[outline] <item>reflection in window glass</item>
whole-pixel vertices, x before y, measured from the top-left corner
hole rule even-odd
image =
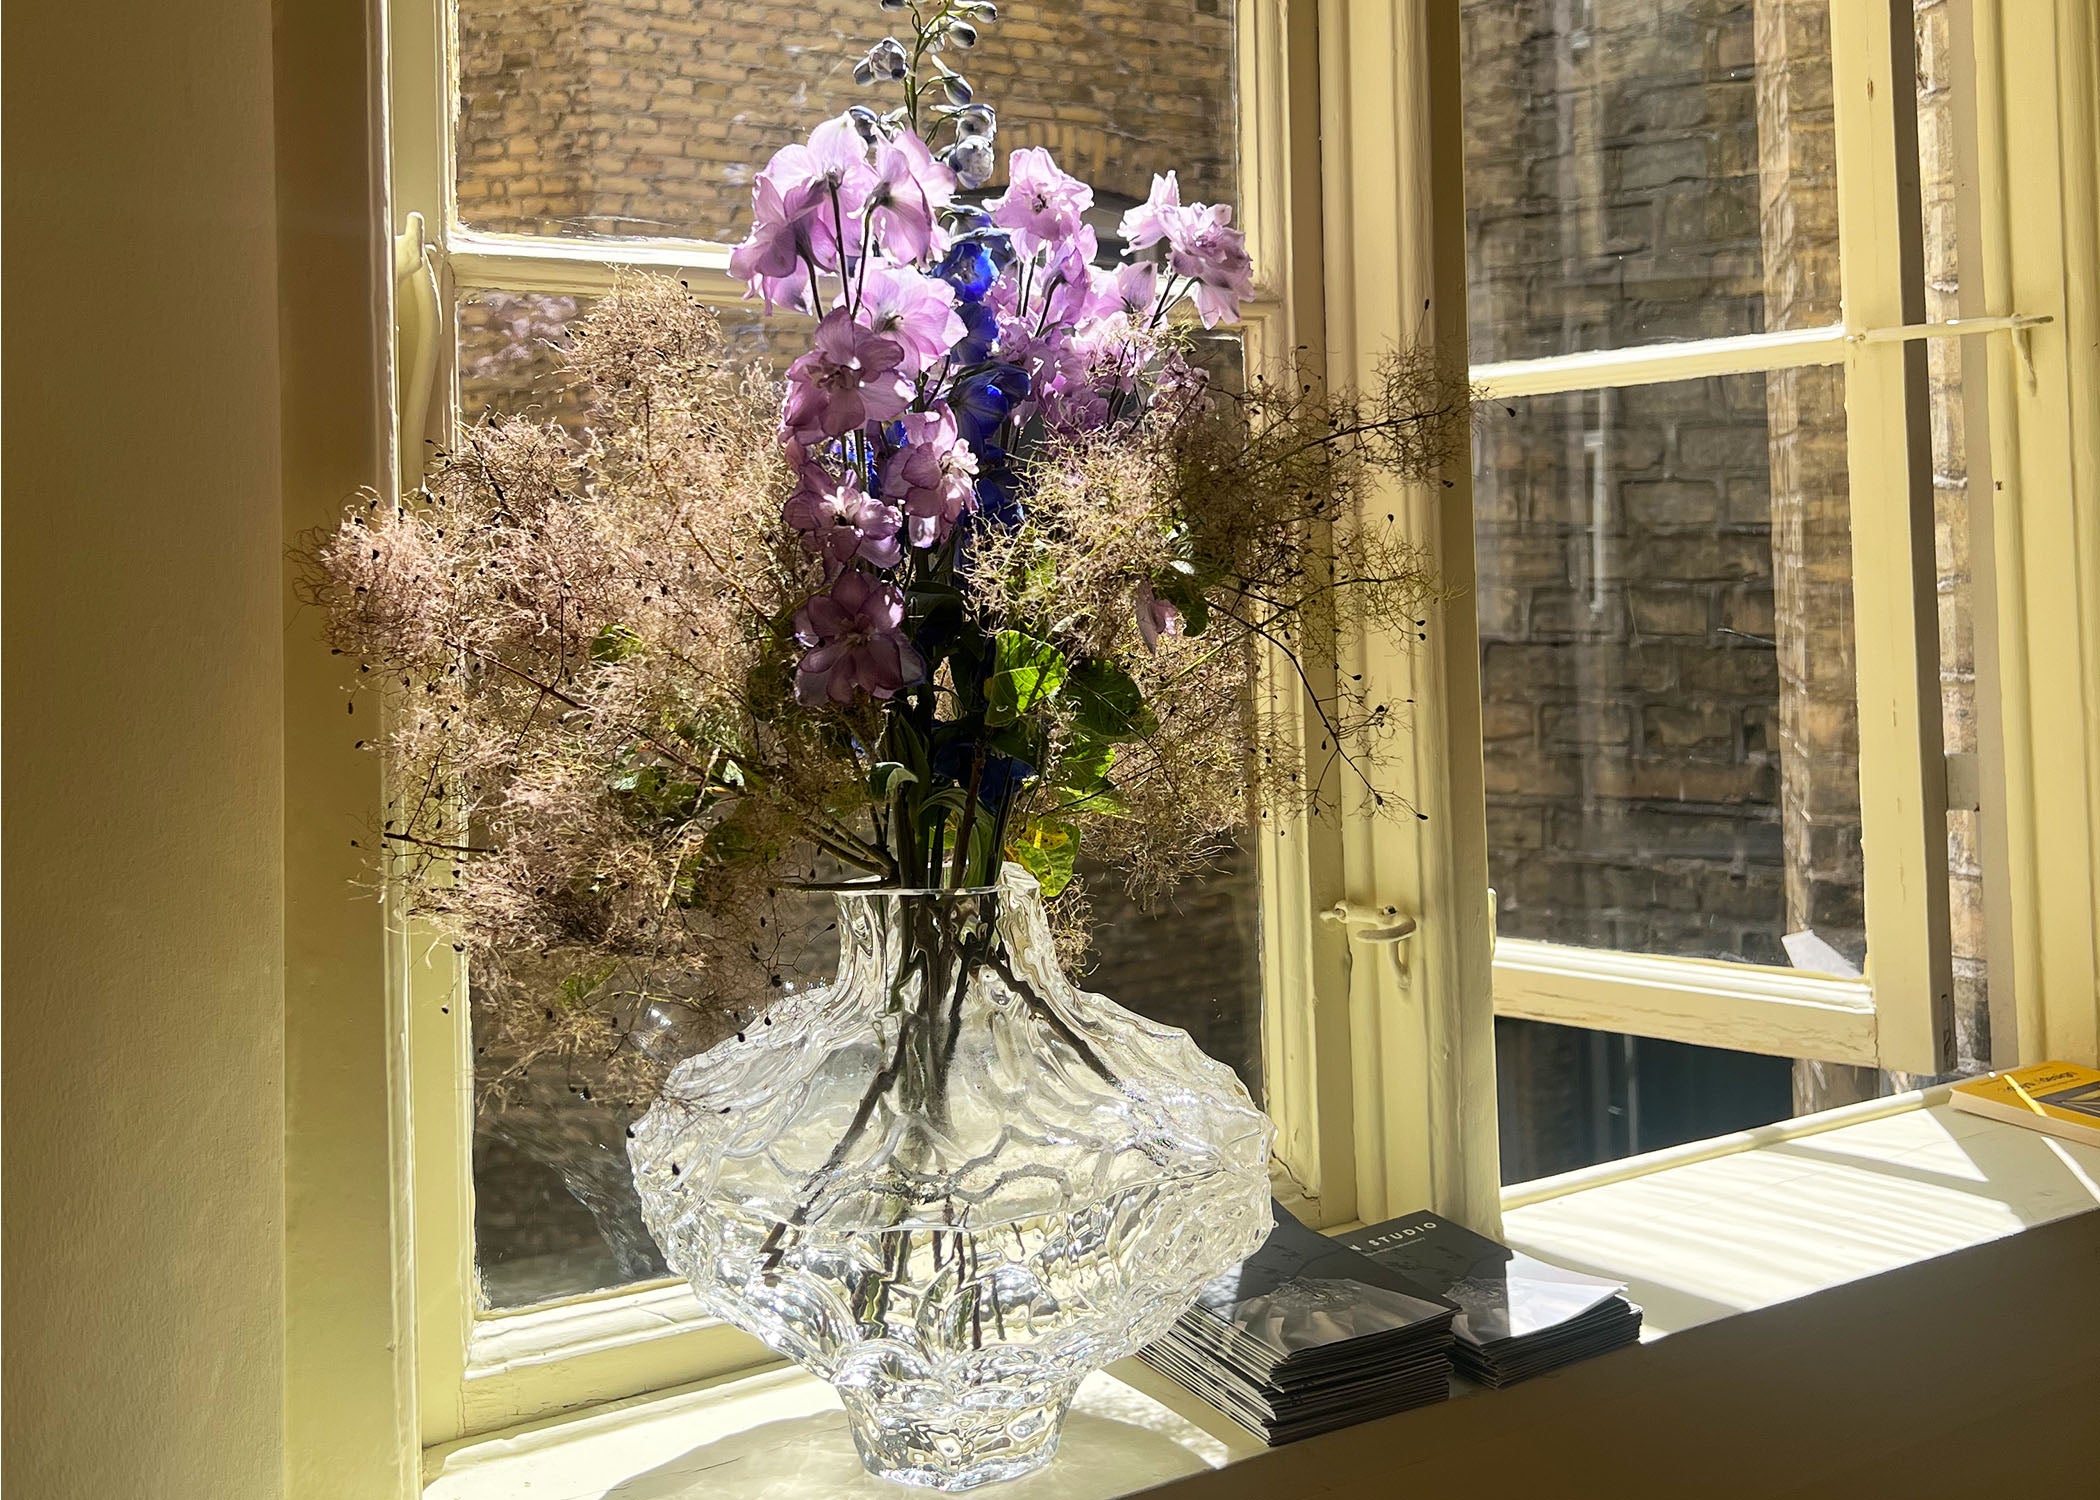
[[[1831,323],[1839,317],[1831,92],[1825,0],[1729,0],[1693,5],[1656,4],[1653,0],[1463,0],[1462,16],[1472,358],[1484,362]]]
[[[909,13],[885,11],[871,0],[610,0],[586,8],[544,0],[459,0],[458,195],[460,219],[473,230],[550,235],[740,239],[749,220],[751,177],[779,147],[855,103],[895,101],[852,83],[853,63],[888,29],[909,37]],[[1233,202],[1236,195],[1233,0],[1005,0],[975,46],[954,62],[999,114],[1001,148],[1049,147],[1066,169],[1095,184],[1104,229],[1147,193],[1152,173],[1177,168],[1188,200]]]
[[[1489,419],[1476,443],[1475,498],[1490,856],[1502,935],[1610,949],[1856,972],[1864,957],[1855,698],[1841,394],[1835,372],[1802,371],[1782,389],[1755,375],[1523,399]]]

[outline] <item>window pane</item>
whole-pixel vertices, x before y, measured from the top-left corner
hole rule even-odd
[[[1795,1065],[1788,1059],[1510,1018],[1496,1018],[1495,1029],[1501,1175],[1504,1184],[1526,1182],[1631,1155],[1772,1123],[1795,1114],[1791,1090]]]
[[[1855,697],[1841,382],[1834,370],[1802,370],[1525,399],[1489,420],[1476,443],[1475,492],[1490,859],[1503,936],[1643,952],[1856,972],[1864,956]]]
[[[1658,5],[1652,0],[1465,0],[1462,6],[1472,358],[1482,362],[1832,323],[1839,317],[1831,93],[1825,0],[1730,0],[1694,5]]]
[[[722,0],[611,0],[586,8],[496,0],[459,0],[458,195],[460,218],[472,229],[511,233],[738,240],[749,222],[751,178],[779,147],[852,104],[879,98],[851,81],[856,60],[889,28],[909,36],[909,13],[886,12],[870,0],[806,0],[793,4]],[[953,63],[999,111],[1001,147],[1048,146],[1068,170],[1093,182],[1104,228],[1147,193],[1152,173],[1178,168],[1186,197],[1231,203],[1237,197],[1232,0],[1007,0],[976,46]]]

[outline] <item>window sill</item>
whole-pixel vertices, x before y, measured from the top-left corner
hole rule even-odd
[[[1504,1238],[1538,1257],[1623,1279],[1647,1312],[1644,1343],[1981,1246],[2100,1206],[2100,1151],[1953,1111],[1933,1095],[1818,1130],[1800,1123],[1727,1154],[1666,1158],[1639,1176],[1614,1167],[1609,1179],[1513,1207]],[[897,1496],[901,1491],[860,1471],[838,1404],[826,1387],[798,1371],[784,1369],[644,1399],[430,1452],[425,1500],[493,1500],[528,1492],[541,1500],[669,1500],[703,1492],[712,1500]],[[1107,1500],[1238,1464],[1268,1451],[1202,1403],[1130,1361],[1083,1387],[1057,1463],[1000,1494],[1061,1500]],[[1506,1392],[1406,1414],[1284,1449],[1308,1462],[1332,1461],[1381,1438],[1388,1424],[1409,1424],[1392,1439],[1424,1452],[1440,1420],[1471,1427],[1507,1411],[1512,1423],[1590,1380],[1638,1369],[1621,1353]],[[1217,1474],[1197,1490],[1239,1491]],[[1949,1309],[1945,1327],[1959,1327],[1965,1315]]]

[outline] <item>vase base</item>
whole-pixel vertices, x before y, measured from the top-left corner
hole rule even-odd
[[[896,1400],[896,1393],[841,1390],[863,1467],[880,1478],[945,1493],[958,1493],[1026,1476],[1052,1460],[1073,1393],[1068,1389],[1044,1404],[1025,1404],[1008,1400],[987,1408],[915,1411],[910,1400]]]

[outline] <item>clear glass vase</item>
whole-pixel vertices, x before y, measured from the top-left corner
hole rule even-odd
[[[864,1464],[886,1478],[953,1492],[1023,1475],[1047,1463],[1080,1380],[1160,1335],[1207,1281],[1257,1249],[1270,1228],[1267,1158],[1271,1127],[1231,1071],[1201,1054],[1187,1036],[1074,987],[1057,965],[1034,879],[1010,865],[997,888],[840,894],[840,966],[833,984],[785,1000],[740,1036],[678,1065],[629,1147],[646,1219],[669,1261],[708,1308],[834,1384],[843,1399]]]

